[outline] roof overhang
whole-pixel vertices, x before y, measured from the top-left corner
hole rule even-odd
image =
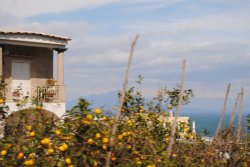
[[[27,32],[19,32],[1,31],[0,29],[0,44],[7,45],[16,45],[29,46],[38,47],[53,48],[51,49],[58,48],[65,49],[67,44],[68,44],[68,41],[71,40],[70,38],[59,36],[41,33]]]

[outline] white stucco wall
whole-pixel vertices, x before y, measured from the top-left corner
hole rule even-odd
[[[53,113],[55,113],[59,118],[63,116],[65,114],[66,104],[64,103],[43,103],[43,109],[50,111]],[[12,114],[12,113],[22,109],[31,108],[36,108],[36,106],[29,102],[24,105],[20,106],[17,106],[15,102],[6,102],[6,104],[9,108],[8,115]]]

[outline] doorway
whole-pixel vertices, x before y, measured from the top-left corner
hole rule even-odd
[[[17,62],[12,62],[12,93],[14,92],[18,92],[20,97],[30,96],[31,87],[30,74],[30,64],[29,62],[15,61]],[[14,94],[13,95],[14,97]]]

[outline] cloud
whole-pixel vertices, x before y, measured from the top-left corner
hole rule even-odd
[[[228,11],[214,14],[190,17],[179,19],[169,19],[163,17],[157,21],[145,18],[140,20],[130,19],[126,23],[115,19],[115,25],[107,22],[104,30],[101,24],[88,22],[85,20],[75,21],[63,20],[65,21],[51,20],[44,23],[22,19],[6,14],[14,1],[6,1],[3,5],[10,5],[0,13],[1,27],[4,29],[12,30],[35,31],[56,34],[72,38],[68,46],[69,50],[65,54],[65,73],[68,99],[76,98],[84,95],[96,93],[105,93],[110,91],[117,90],[121,88],[130,47],[131,41],[138,32],[140,36],[135,51],[129,81],[129,86],[133,86],[137,75],[141,74],[144,76],[142,88],[143,92],[146,96],[154,95],[159,86],[163,86],[174,87],[179,82],[181,70],[181,65],[182,59],[187,59],[187,80],[186,87],[194,89],[196,98],[204,98],[224,99],[226,83],[231,82],[234,88],[233,95],[242,86],[249,90],[249,80],[245,79],[249,74],[248,64],[250,64],[250,44],[248,38],[250,34],[250,23],[248,20],[249,10]],[[135,1],[119,2],[115,0],[111,1],[92,1],[82,5],[83,1],[68,2],[64,1],[60,1],[57,5],[53,5],[56,1],[49,1],[55,10],[51,8],[45,9],[41,4],[41,9],[35,12],[36,6],[30,11],[24,11],[24,13],[20,14],[24,9],[25,4],[17,4],[17,6],[13,6],[13,15],[19,15],[25,17],[51,12],[57,13],[80,8],[84,9],[101,5],[113,3],[120,3],[137,8],[144,8],[152,6],[166,2],[178,3],[178,1],[165,1],[161,0],[157,1]],[[121,33],[111,34],[115,26]],[[26,4],[27,8],[35,3],[44,3],[32,1],[29,5]],[[21,10],[14,11],[19,6]],[[48,0],[43,2],[48,5]],[[69,3],[75,4],[71,7]],[[245,96],[249,99],[249,94]],[[19,3],[22,1],[15,1]]]
[[[15,16],[22,17],[27,17],[37,15],[52,13],[59,13],[73,10],[94,8],[102,5],[106,5],[112,3],[120,1],[118,0],[93,0],[89,1],[85,0],[70,0],[72,1],[64,0],[35,0],[37,1],[31,0],[7,0],[9,1],[5,1],[1,2],[1,8],[2,12],[11,14]]]
[[[6,26],[7,25],[12,26],[17,24],[21,22],[23,20],[21,19],[20,19],[12,15],[5,13],[2,12],[0,8],[0,18],[1,22],[0,23],[0,27]]]
[[[82,10],[87,9],[91,9],[106,5],[117,3],[122,3],[140,6],[145,8],[146,7],[160,7],[176,3],[181,0],[163,0],[147,1],[149,0],[144,1],[140,0],[134,1],[127,1],[125,2],[121,0],[93,0],[89,1],[85,0],[70,0],[72,1],[64,0],[35,0],[37,1],[31,0],[7,0],[9,1],[5,1],[1,2],[1,10],[3,13],[7,13],[15,16],[23,18],[24,17],[28,17],[45,14],[50,14],[54,13],[61,14],[59,13],[70,11],[82,9]]]

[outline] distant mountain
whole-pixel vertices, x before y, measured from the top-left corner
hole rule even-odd
[[[193,100],[190,104],[183,106],[180,116],[186,116],[190,117],[191,122],[194,121],[196,122],[196,131],[199,135],[205,127],[209,132],[209,136],[213,135],[217,127],[220,118],[221,112],[221,107],[219,104],[213,105],[217,107],[205,107],[199,108],[201,107],[194,104],[202,104],[200,103],[206,104],[206,102],[218,103],[219,102],[214,102],[209,99],[205,99],[203,100]],[[118,96],[117,98],[118,91],[111,91],[111,92],[100,94],[95,94],[84,96],[82,96],[90,102],[91,102],[91,108],[101,107],[102,108],[109,109],[118,104]],[[231,115],[232,109],[232,107],[228,107],[227,111],[225,115],[225,119],[223,123],[223,127],[225,127],[229,121]],[[77,104],[78,100],[79,99],[74,99],[67,102],[67,110],[70,109]],[[237,111],[234,124],[237,125],[238,116],[238,112]],[[242,120],[244,120],[244,116],[245,117],[247,113],[246,110],[243,114]],[[242,125],[244,129],[244,122]],[[175,110],[172,111],[176,112]]]
[[[110,92],[109,92],[101,94],[95,94],[84,96],[82,96],[82,98],[87,99],[91,104],[91,108],[101,107],[108,108],[112,107],[118,103],[118,91],[112,91]],[[67,101],[67,105],[66,109],[68,110],[72,108],[73,106],[77,105],[78,99],[75,99]]]

